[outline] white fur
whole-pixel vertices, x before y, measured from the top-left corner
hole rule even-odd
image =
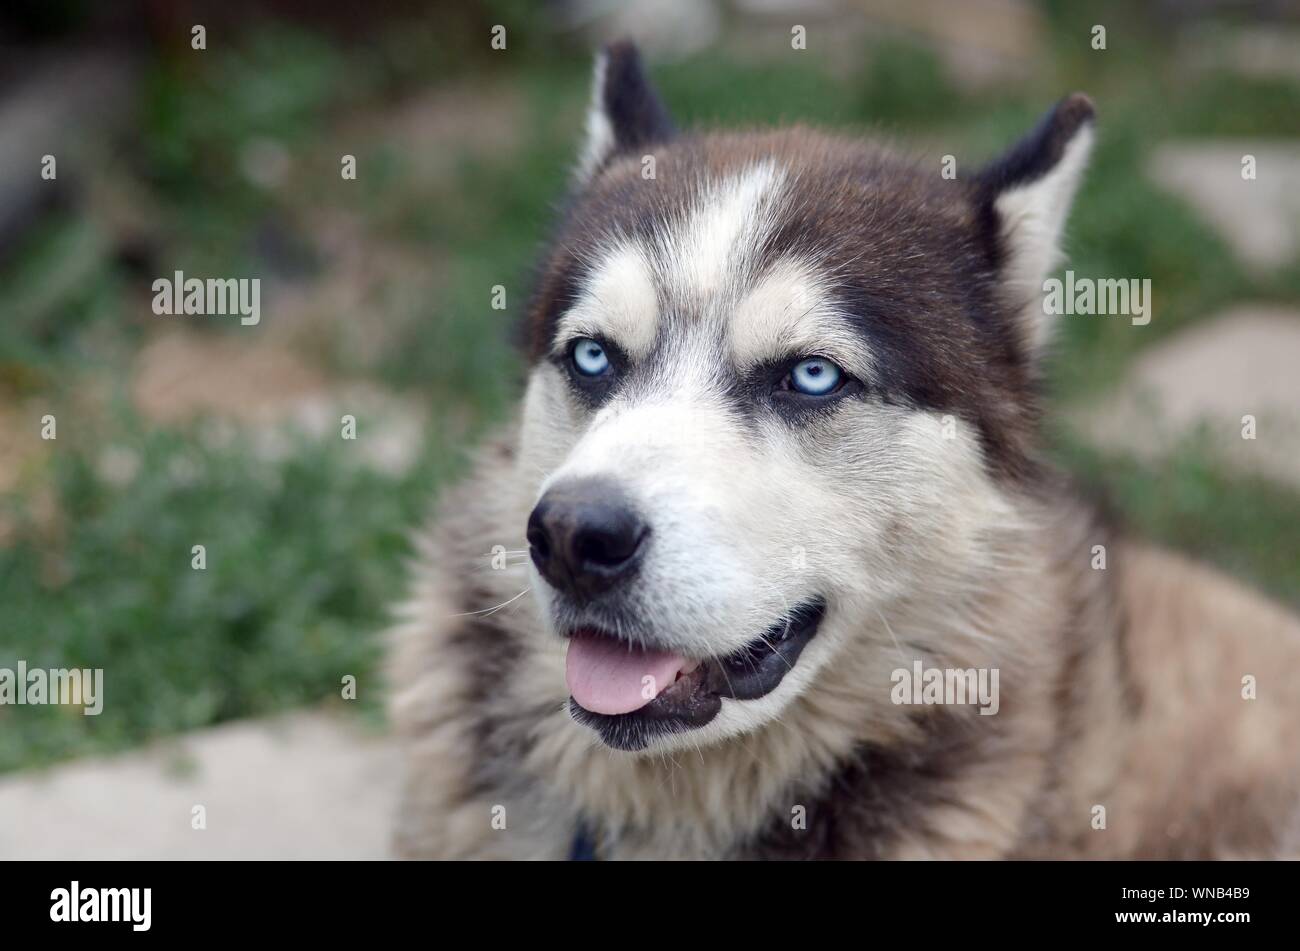
[[[728,329],[733,357],[738,367],[746,369],[767,361],[795,355],[815,355],[829,358],[861,379],[870,380],[873,368],[870,353],[833,304],[823,281],[810,264],[788,259],[773,265],[744,297],[734,311]]]
[[[1060,160],[1048,173],[1023,186],[1004,191],[994,203],[1002,222],[1002,234],[1009,253],[1004,276],[1008,290],[1023,305],[1029,345],[1035,353],[1047,342],[1052,330],[1050,319],[1042,312],[1043,283],[1062,260],[1061,239],[1073,198],[1080,183],[1094,139],[1092,124],[1084,124],[1068,143]]]
[[[785,170],[756,168],[734,179],[702,183],[694,211],[642,247],[613,245],[560,332],[615,335],[645,374],[594,414],[576,396],[555,361],[539,360],[530,376],[522,422],[483,447],[472,479],[445,495],[438,538],[423,547],[415,592],[395,633],[393,718],[409,747],[400,837],[402,853],[445,858],[564,858],[578,825],[595,832],[602,858],[699,858],[783,853],[763,840],[812,799],[831,803],[809,854],[854,857],[1173,857],[1267,853],[1266,821],[1290,818],[1282,845],[1295,850],[1299,691],[1275,676],[1254,702],[1240,702],[1239,672],[1294,670],[1300,629],[1292,618],[1204,572],[1114,538],[1109,571],[1089,568],[1092,546],[1112,538],[1071,494],[1044,482],[1028,493],[990,478],[977,435],[968,423],[867,397],[797,425],[726,393],[727,374],[788,350],[815,350],[869,375],[874,354],[847,345],[845,317],[828,305],[813,262],[783,261],[766,274],[753,273],[754,253],[779,210]],[[568,716],[564,647],[547,586],[521,557],[500,570],[486,564],[495,545],[522,555],[524,524],[542,489],[562,478],[586,473],[616,479],[653,519],[653,545],[636,583],[638,630],[693,654],[726,654],[815,592],[830,605],[821,630],[776,690],[759,700],[725,701],[715,721],[631,755],[612,751]],[[1054,172],[1002,199],[1018,297],[1035,302],[1058,252],[1061,228],[1092,134],[1085,128]],[[946,725],[890,699],[890,671],[920,661],[927,666],[999,669],[1004,699],[995,718],[949,710]],[[652,332],[631,325],[645,309],[647,283],[656,291]],[[1098,802],[1120,819],[1103,835],[1089,825]],[[864,747],[903,767],[877,775]],[[467,604],[492,623],[466,623]],[[790,306],[806,284],[807,313]],[[1207,830],[1204,816],[1234,806]]]
[[[593,69],[591,98],[586,118],[584,142],[580,151],[574,178],[579,182],[587,181],[611,153],[616,143],[614,129],[604,108],[605,82],[609,55],[603,52],[596,57]]]
[[[731,282],[747,276],[753,253],[774,222],[774,212],[778,208],[784,174],[771,160],[754,165],[741,174],[718,183],[703,194],[686,228],[678,230],[659,249],[667,254],[667,270],[675,279],[680,293],[702,302],[723,304],[729,302],[729,296],[721,293],[731,288]]]
[[[866,378],[873,357],[823,291],[828,279],[809,262],[786,260],[758,275],[751,266],[779,204],[783,173],[768,162],[725,181],[704,183],[693,213],[656,237],[654,247],[621,246],[600,264],[578,303],[561,319],[562,334],[606,334],[634,355],[657,346],[656,370],[591,414],[571,396],[568,383],[554,365],[540,364],[527,389],[520,469],[535,485],[534,500],[558,481],[595,476],[615,480],[652,521],[652,543],[630,595],[640,629],[620,633],[669,645],[690,657],[719,657],[741,648],[813,595],[826,598],[833,607],[822,629],[775,691],[756,701],[725,701],[718,717],[703,729],[653,742],[650,753],[721,740],[777,718],[862,632],[859,619],[896,612],[899,599],[926,581],[947,592],[954,611],[980,583],[969,573],[991,570],[989,551],[998,529],[1013,530],[1012,508],[986,475],[976,434],[959,423],[950,439],[939,415],[868,401],[847,402],[835,415],[803,427],[760,414],[756,428],[739,419],[725,392],[725,376],[773,355],[825,354]],[[535,604],[545,625],[602,622],[560,607],[542,577],[530,569]],[[634,328],[628,318],[646,311],[649,260],[655,261],[653,278],[673,314]],[[950,645],[971,642],[950,634],[940,640]]]
[[[582,337],[602,337],[613,340],[633,359],[642,359],[649,353],[656,337],[658,322],[657,292],[652,279],[650,265],[643,250],[633,245],[626,245],[615,249],[594,266],[580,293],[577,303],[562,316],[558,324],[554,347],[557,352],[567,347],[574,339]]]

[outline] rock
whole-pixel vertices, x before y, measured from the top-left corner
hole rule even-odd
[[[109,758],[75,761],[46,770],[0,777],[0,856],[7,860],[374,859],[389,857],[389,833],[398,790],[399,760],[395,742],[367,734],[343,716],[321,713],[298,713],[280,718],[235,723],[192,733],[149,749]],[[206,830],[192,829],[192,809],[198,804],[206,808]]]
[[[1180,196],[1200,212],[1222,235],[1245,264],[1261,271],[1293,263],[1300,254],[1300,145],[1284,142],[1215,140],[1211,142],[1170,144],[1156,148],[1148,164],[1148,174],[1158,184]],[[1243,156],[1255,156],[1255,180],[1243,179]]]
[[[1148,460],[1167,453],[1177,441],[1204,426],[1215,452],[1226,463],[1242,471],[1300,487],[1300,311],[1261,306],[1243,306],[1188,329],[1146,351],[1136,361],[1125,380],[1103,402],[1074,415],[1080,432],[1103,447],[1126,451]],[[1255,417],[1255,439],[1242,438],[1245,416]]]
[[[239,338],[237,334],[202,333],[178,329],[158,333],[138,355],[132,377],[133,403],[147,420],[170,425],[206,414],[225,432],[245,431],[260,457],[275,460],[293,451],[301,434],[317,440],[340,439],[344,414],[356,418],[355,458],[358,464],[390,475],[401,475],[417,460],[423,444],[426,415],[414,401],[397,396],[371,384],[330,381],[282,342]]]
[[[30,226],[44,194],[62,182],[83,181],[88,177],[77,161],[88,157],[85,143],[129,114],[134,71],[123,55],[95,49],[29,57],[25,63],[16,57],[5,65],[17,74],[0,99],[0,249]],[[55,156],[57,176],[53,181],[42,179],[42,157],[47,154]]]

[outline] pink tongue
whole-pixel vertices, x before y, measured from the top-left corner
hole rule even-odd
[[[628,713],[644,706],[660,692],[674,682],[678,674],[686,665],[685,659],[675,653],[634,648],[611,637],[578,633],[571,637],[566,660],[566,681],[569,692],[580,706],[591,712],[609,715]]]

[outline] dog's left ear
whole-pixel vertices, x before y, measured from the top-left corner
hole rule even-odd
[[[1050,334],[1051,326],[1040,305],[1044,281],[1060,262],[1062,232],[1092,146],[1095,110],[1088,96],[1076,93],[1060,101],[1025,138],[979,174],[976,181],[981,209],[990,227],[1002,279],[1015,300],[1026,305],[1025,341],[1031,353],[1038,353]]]
[[[608,45],[598,56],[595,63],[591,103],[586,122],[586,140],[579,159],[577,177],[579,184],[587,182],[614,157],[621,154],[639,154],[655,144],[672,139],[674,128],[667,111],[645,75],[636,45],[626,40]]]

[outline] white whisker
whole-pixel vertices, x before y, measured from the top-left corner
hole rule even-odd
[[[528,587],[513,597],[491,608],[480,610],[450,615],[447,617],[461,617],[479,615],[488,616],[496,612],[509,605],[531,591],[531,587]]]

